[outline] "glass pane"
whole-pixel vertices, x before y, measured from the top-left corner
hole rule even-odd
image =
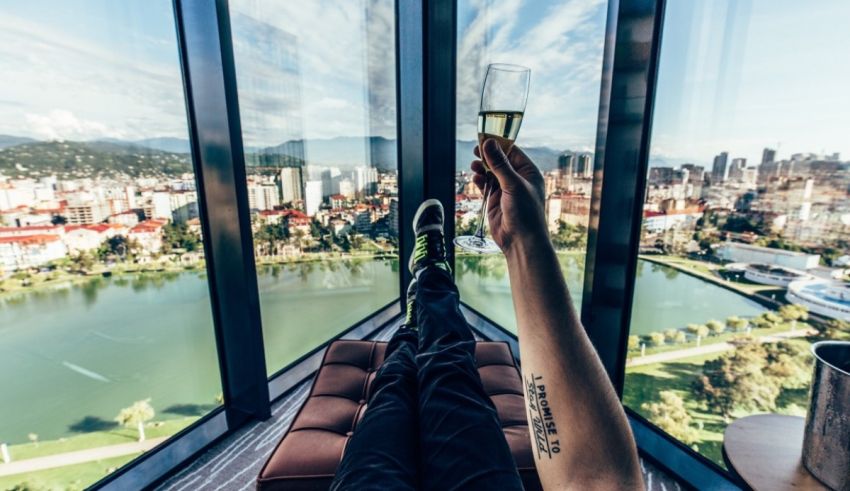
[[[230,1],[239,97],[258,274],[267,364],[270,374],[398,298],[397,226],[395,220],[398,208],[395,128],[394,1],[381,0],[262,3],[249,0]]]
[[[848,260],[848,162],[841,158],[850,152],[846,132],[850,125],[850,104],[845,83],[850,67],[844,48],[850,40],[844,21],[850,14],[850,4],[839,0],[819,2],[817,10],[794,1],[678,0],[667,2],[639,263],[637,273],[624,400],[626,404],[720,465],[723,430],[731,420],[761,411],[805,415],[811,371],[810,343],[821,338],[850,338],[850,312],[844,279]]]
[[[83,489],[220,405],[221,390],[203,254],[172,6],[171,1],[129,2],[33,1],[0,3],[0,69],[4,78],[0,109],[0,359],[0,443],[7,445],[0,464],[0,488],[37,489]]]
[[[530,95],[517,143],[534,161],[546,177],[546,214],[553,242],[556,246],[575,303],[580,309],[591,192],[607,2],[544,1],[510,2],[460,0],[458,4],[457,105],[457,184],[456,233],[461,236],[475,231],[482,195],[472,182],[469,167],[477,140],[477,121],[482,83],[489,63],[521,64],[531,69]],[[456,248],[456,277],[463,301],[505,327],[515,331],[516,323],[505,261],[502,255],[478,255]]]

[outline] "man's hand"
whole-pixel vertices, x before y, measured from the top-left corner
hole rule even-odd
[[[475,175],[473,179],[478,188],[483,190],[485,182],[492,187],[488,203],[487,214],[492,237],[506,254],[515,243],[521,240],[537,241],[542,239],[546,241],[547,233],[544,212],[544,183],[542,174],[530,159],[518,147],[513,146],[507,157],[495,139],[487,139],[483,145],[484,159],[492,172],[487,173],[481,160],[474,160],[470,166]],[[474,151],[476,157],[481,157],[478,145]]]

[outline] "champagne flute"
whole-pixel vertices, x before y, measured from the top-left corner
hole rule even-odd
[[[495,139],[507,155],[511,150],[521,125],[527,101],[530,79],[530,69],[519,65],[503,64],[490,64],[487,69],[482,91],[478,121],[478,131],[479,151],[486,170],[482,203],[479,211],[477,228],[474,234],[456,237],[453,242],[462,249],[481,254],[491,254],[501,252],[495,241],[485,235],[484,229],[489,195],[495,179],[483,158],[483,142],[490,138]]]

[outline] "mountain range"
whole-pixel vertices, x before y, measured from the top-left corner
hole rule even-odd
[[[84,162],[94,170],[106,172],[125,172],[135,174],[148,167],[157,172],[180,173],[192,170],[188,156],[190,145],[186,138],[162,137],[128,141],[109,138],[87,141],[40,141],[30,138],[0,134],[0,171],[11,171],[17,164],[31,170],[37,169],[46,172],[52,169],[62,174],[75,171],[75,165]],[[330,166],[348,169],[364,165],[371,165],[383,171],[397,169],[397,155],[396,140],[382,137],[336,137],[324,139],[290,140],[275,146],[263,147],[247,147],[245,152],[247,165],[297,165],[304,161],[309,165]],[[557,168],[557,160],[562,151],[542,146],[529,146],[522,149],[544,172]],[[472,150],[477,142],[458,139],[456,143],[457,166],[459,170],[466,169],[473,157]]]

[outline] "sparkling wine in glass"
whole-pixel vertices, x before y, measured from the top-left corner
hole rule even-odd
[[[506,64],[489,64],[483,85],[478,120],[478,131],[479,151],[486,169],[482,145],[484,141],[491,138],[496,140],[504,152],[508,154],[512,148],[522,122],[528,96],[530,77],[530,69],[522,66]],[[455,244],[465,250],[482,254],[491,254],[500,252],[498,245],[490,238],[485,235],[484,229],[489,195],[495,178],[487,168],[481,207],[478,214],[477,230],[473,235],[459,236],[454,239]]]

